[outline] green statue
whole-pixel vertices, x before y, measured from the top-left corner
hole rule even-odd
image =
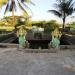
[[[52,33],[52,40],[50,42],[49,47],[56,48],[60,48],[60,37],[61,35],[58,29],[55,29]]]

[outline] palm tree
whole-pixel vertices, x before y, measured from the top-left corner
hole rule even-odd
[[[7,2],[4,14],[8,11],[8,10],[12,12],[13,20],[12,22],[14,26],[15,17],[14,16],[14,10],[15,12],[17,7],[16,2],[17,2],[19,6],[19,8],[21,8],[28,16],[27,10],[26,12],[25,7],[29,9],[30,9],[26,4],[26,3],[30,3],[29,2],[34,5],[34,3],[29,0],[6,0]]]
[[[63,31],[65,27],[64,26],[65,26],[65,21],[67,16],[68,17],[69,15],[72,15],[72,13],[74,13],[75,10],[74,6],[75,2],[73,2],[73,0],[57,0],[57,3],[55,3],[55,7],[57,8],[55,10],[48,10],[48,12],[51,12],[54,13],[55,15],[61,18],[62,18],[63,21],[63,27],[62,28],[63,28]],[[57,9],[57,10],[56,10]]]

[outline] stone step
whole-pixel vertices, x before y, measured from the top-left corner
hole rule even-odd
[[[37,49],[19,49],[17,50],[22,51],[26,53],[56,53],[58,51],[55,49],[39,49],[41,50]]]
[[[18,44],[14,44],[6,43],[0,43],[0,48],[16,48],[18,50],[23,50],[24,52],[31,53],[54,53],[60,50],[75,50],[75,45],[62,45],[61,44],[60,49],[56,49],[52,48],[48,49],[35,49],[25,48],[21,49],[23,48],[18,48]]]

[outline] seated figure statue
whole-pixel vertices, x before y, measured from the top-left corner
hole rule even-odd
[[[25,29],[22,28],[24,27],[20,27],[17,31],[17,35],[19,44],[19,48],[29,48],[29,44],[27,40],[26,39],[26,35],[27,33]]]
[[[55,48],[59,48],[60,46],[60,40],[61,34],[58,28],[56,28],[53,32],[52,30],[51,37],[52,35],[52,39],[48,45],[48,48],[52,47]]]
[[[54,38],[52,42],[52,46],[55,48],[59,48],[60,44],[60,42],[58,38],[59,37],[54,36]]]
[[[48,46],[50,48],[59,48],[60,46],[60,42],[59,37],[54,36],[54,37],[50,42]]]

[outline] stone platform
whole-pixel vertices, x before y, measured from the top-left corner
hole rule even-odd
[[[26,54],[25,49],[22,49],[18,50],[18,48],[0,48],[0,75],[75,75],[75,51],[73,50],[68,50],[70,49],[60,51],[60,49],[58,52],[54,53],[27,53]]]

